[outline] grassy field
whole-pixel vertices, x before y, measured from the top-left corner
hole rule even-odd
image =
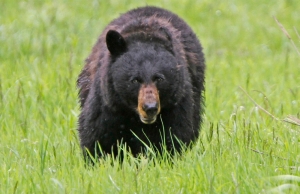
[[[300,193],[300,126],[281,121],[289,115],[300,117],[300,56],[291,41],[300,49],[299,25],[300,19],[300,0],[260,0],[231,0],[227,1],[193,0],[121,1],[113,0],[109,1],[49,0],[40,1],[36,0],[23,1],[13,0],[1,0],[0,9],[0,193],[198,193]],[[112,20],[128,10],[143,5],[155,5],[166,8],[176,13],[187,21],[197,34],[203,45],[207,63],[206,82],[206,110],[205,119],[200,138],[195,147],[180,158],[175,158],[173,166],[163,160],[160,164],[153,159],[144,158],[137,160],[130,158],[120,167],[118,163],[108,159],[93,168],[86,168],[82,159],[76,128],[79,109],[77,98],[76,80],[86,58],[101,31]],[[286,36],[275,21],[275,16],[291,36],[291,40]],[[263,108],[273,115],[266,114]]]

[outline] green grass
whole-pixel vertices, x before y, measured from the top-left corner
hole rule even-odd
[[[274,119],[260,110],[240,88],[244,89],[257,103],[278,118],[282,119],[289,115],[299,116],[300,104],[300,57],[290,41],[281,30],[275,21],[274,16],[283,24],[298,48],[300,39],[293,27],[299,31],[300,5],[298,0],[259,1],[249,0],[212,1],[208,0],[156,1],[83,1],[33,0],[27,1],[3,0],[0,7],[0,193],[258,193],[273,192],[300,193],[300,127]],[[175,157],[173,166],[166,162],[157,163],[156,159],[127,159],[121,167],[110,159],[105,160],[93,168],[86,168],[82,158],[76,128],[79,111],[77,100],[76,80],[83,64],[98,36],[109,21],[130,9],[147,4],[167,8],[181,16],[189,23],[201,40],[207,60],[206,85],[206,113],[200,139],[192,150],[187,152],[181,159]]]

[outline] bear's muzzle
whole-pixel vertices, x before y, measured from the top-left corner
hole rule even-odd
[[[153,84],[146,84],[148,85],[143,84],[140,89],[139,91],[138,100],[138,104],[137,111],[139,115],[141,121],[146,124],[151,124],[155,122],[158,114],[160,113],[160,106],[159,93],[155,85]]]

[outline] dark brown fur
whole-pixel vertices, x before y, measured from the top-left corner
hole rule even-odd
[[[102,66],[109,66],[109,52],[106,47],[105,38],[106,35],[109,30],[115,30],[121,33],[125,37],[135,36],[137,34],[144,34],[145,36],[158,37],[163,39],[167,39],[172,35],[173,44],[176,45],[175,52],[179,54],[183,57],[182,64],[188,64],[187,60],[191,63],[195,64],[198,63],[202,63],[205,61],[199,61],[199,58],[196,53],[190,52],[184,48],[190,46],[186,44],[185,47],[180,40],[185,39],[182,37],[187,35],[181,35],[180,31],[174,27],[172,23],[170,22],[171,18],[163,18],[156,15],[149,17],[145,14],[147,16],[142,16],[140,20],[140,30],[133,28],[138,24],[134,24],[135,20],[133,20],[136,16],[126,13],[123,18],[119,18],[119,20],[115,20],[109,25],[105,29],[102,33],[92,51],[90,55],[86,60],[86,63],[84,68],[79,76],[77,83],[79,89],[80,89],[79,93],[82,107],[88,94],[96,72],[98,63],[102,64]],[[168,29],[168,33],[165,34],[157,33],[157,29]],[[196,74],[196,69],[190,69],[190,72]],[[190,65],[189,68],[193,68]],[[204,71],[200,73],[204,74]],[[189,44],[192,45],[192,43]]]
[[[167,147],[171,148],[170,138],[175,137],[187,145],[194,141],[199,135],[200,126],[202,122],[203,104],[204,80],[205,64],[201,46],[195,35],[185,22],[175,15],[165,10],[153,7],[145,7],[130,11],[113,21],[106,27],[93,48],[91,53],[86,60],[85,65],[78,78],[77,84],[79,89],[80,106],[82,111],[80,115],[79,124],[79,134],[82,148],[90,151],[92,155],[100,154],[96,147],[98,142],[102,150],[106,153],[116,152],[116,146],[118,141],[126,142],[128,146],[135,155],[139,153],[143,144],[132,139],[137,135],[140,140],[154,144],[154,146],[159,147],[162,141],[160,134],[160,129],[166,127]],[[172,54],[176,59],[176,63],[169,73],[174,73],[174,83],[168,87],[174,87],[174,92],[162,93],[169,88],[159,88],[155,82],[141,84],[141,86],[136,94],[136,107],[131,107],[126,104],[129,99],[125,99],[113,88],[115,87],[111,75],[114,70],[113,64],[117,58],[113,56],[107,48],[106,39],[109,31],[116,31],[122,36],[130,48],[139,42],[150,46],[155,44]],[[158,119],[152,124],[145,124],[139,121],[138,114],[147,117],[145,110],[143,109],[144,105],[150,101],[158,103],[156,114],[162,115],[163,123]],[[176,150],[180,149],[178,145],[174,145]],[[170,96],[167,100],[165,96]],[[111,114],[112,118],[108,117]]]

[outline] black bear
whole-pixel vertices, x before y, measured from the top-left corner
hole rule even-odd
[[[86,155],[100,157],[104,154],[118,154],[120,144],[125,145],[134,156],[144,152],[148,145],[153,147],[160,154],[163,148],[171,153],[180,152],[182,148],[188,146],[198,138],[201,125],[204,106],[204,87],[205,61],[201,46],[196,36],[188,25],[176,15],[166,10],[155,7],[147,6],[129,11],[113,21],[106,27],[93,48],[77,81],[81,108],[78,130],[82,149]]]

